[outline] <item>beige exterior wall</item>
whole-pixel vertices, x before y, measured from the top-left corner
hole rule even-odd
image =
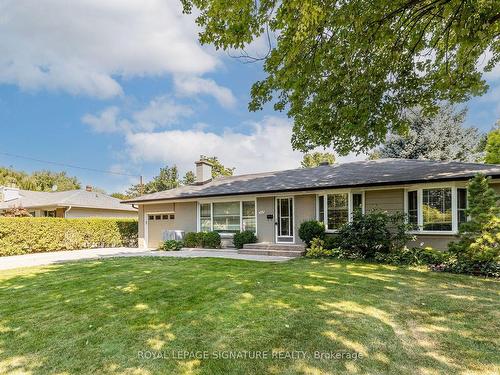
[[[162,239],[163,230],[183,230],[187,233],[197,231],[197,202],[182,202],[180,203],[169,203],[149,205],[139,205],[139,247],[145,247],[156,248]],[[144,223],[145,216],[155,213],[161,214],[164,213],[169,215],[173,214],[175,218],[166,220],[158,220],[148,221],[148,242],[146,245],[146,239]]]
[[[365,192],[365,212],[376,211],[386,211],[389,213],[404,212],[404,189],[385,189],[383,190],[374,190]]]
[[[87,217],[92,218],[128,218],[137,219],[138,217],[137,212],[132,212],[117,210],[91,209],[93,208],[72,208],[66,212],[66,218],[83,218]],[[58,209],[58,217],[64,217],[64,213],[65,209]],[[62,210],[62,216],[59,216],[59,210]]]
[[[149,226],[149,247],[156,247],[161,238],[162,231],[166,229],[177,229],[187,231],[197,231],[197,202],[184,202],[182,203],[169,203],[146,205],[140,205],[138,214],[139,218],[139,246],[145,247],[144,215],[148,213],[156,213],[171,212],[175,213],[175,220],[155,223]],[[378,190],[365,190],[365,212],[376,210],[385,211],[389,213],[404,212],[404,189],[400,188],[390,189],[385,188]],[[275,196],[256,198],[257,234],[259,242],[275,243]],[[303,221],[316,218],[316,193],[295,195],[295,222],[294,226],[295,232],[295,243],[301,243],[298,234],[298,228]],[[451,235],[426,235],[422,234],[417,236],[416,240],[408,244],[412,246],[429,246],[439,249],[446,249],[449,242],[457,238]],[[500,195],[500,183],[496,182],[491,185]],[[272,219],[267,219],[267,215],[272,215]],[[234,200],[241,200],[238,196]]]
[[[295,244],[303,244],[302,240],[299,238],[298,233],[299,228],[302,222],[316,219],[316,209],[315,194],[310,194],[304,195],[295,196],[295,221],[294,225],[295,237]]]
[[[257,236],[259,242],[269,242],[271,243],[275,241],[275,220],[274,197],[265,197],[263,198],[257,198],[256,215],[257,213]],[[273,215],[273,219],[267,219],[267,215]]]

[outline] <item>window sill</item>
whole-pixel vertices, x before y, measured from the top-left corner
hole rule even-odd
[[[458,235],[458,232],[456,231],[428,231],[421,230],[423,231],[412,231],[408,232],[409,234],[420,235]]]

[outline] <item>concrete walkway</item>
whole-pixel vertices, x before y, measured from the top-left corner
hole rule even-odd
[[[196,258],[201,257],[218,258],[237,259],[270,262],[269,261],[277,262],[290,260],[292,258],[280,256],[266,256],[258,255],[238,254],[236,250],[205,250],[185,248],[180,251],[160,251],[147,249],[129,248],[101,248],[97,249],[92,249],[38,253],[12,256],[0,257],[0,270],[15,269],[15,268],[46,265],[80,260],[119,257],[129,257],[144,256],[167,257]]]

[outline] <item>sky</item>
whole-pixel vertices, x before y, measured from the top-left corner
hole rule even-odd
[[[292,122],[282,113],[273,111],[270,106],[259,112],[249,112],[247,108],[252,83],[265,77],[260,63],[249,64],[222,51],[216,51],[210,46],[201,46],[197,37],[198,30],[193,16],[182,14],[180,0],[72,0],[16,1],[0,0],[0,136],[0,166],[9,166],[29,172],[42,169],[63,170],[78,177],[83,185],[92,185],[113,192],[123,192],[142,175],[146,181],[158,173],[160,166],[177,165],[181,174],[194,169],[194,162],[201,155],[216,156],[227,166],[236,167],[236,174],[295,168],[299,166],[302,153],[292,150],[290,142]],[[485,76],[491,88],[488,93],[467,103],[468,110],[467,124],[488,132],[500,116],[500,66]],[[117,173],[109,174],[65,167],[5,155],[5,153]],[[261,53],[266,46],[258,41],[248,48],[251,54]],[[365,155],[350,155],[339,158],[340,162],[363,159]]]

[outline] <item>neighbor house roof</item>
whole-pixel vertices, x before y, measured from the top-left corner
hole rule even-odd
[[[426,160],[392,159],[378,159],[380,160],[363,161],[281,171],[225,177],[217,179],[202,185],[189,185],[169,190],[145,195],[125,201],[129,203],[137,203],[162,200],[171,200],[232,195],[312,190],[317,190],[327,188],[337,188],[392,185],[394,184],[469,179],[479,172],[491,176],[500,177],[500,165],[472,163],[430,161]]]
[[[15,206],[20,206],[25,208],[48,207],[79,207],[100,209],[128,211],[137,211],[129,204],[122,204],[121,200],[98,192],[82,190],[74,190],[58,192],[43,192],[24,190],[19,190],[19,198],[0,203],[0,209],[3,209]]]

